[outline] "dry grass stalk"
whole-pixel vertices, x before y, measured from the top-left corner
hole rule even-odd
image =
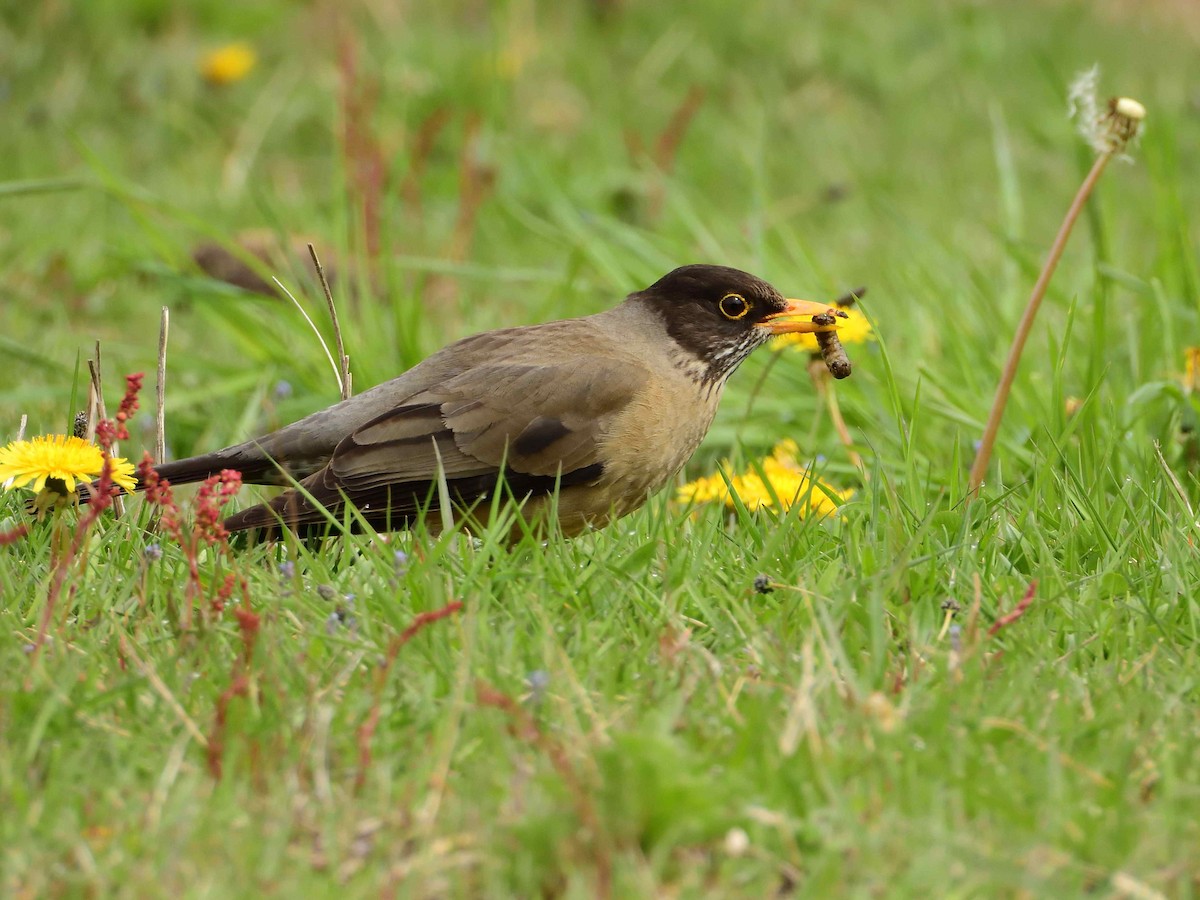
[[[306,311],[295,296],[278,278],[273,276],[272,279],[280,290],[293,304],[303,317],[316,336],[332,368],[339,387],[339,392],[342,392],[342,380],[340,367],[335,361],[331,352],[322,334]]]
[[[166,377],[166,357],[169,328],[169,308],[165,306],[161,309],[156,388],[156,415],[155,446],[155,461],[161,463],[165,461],[165,399]]]
[[[325,272],[313,244],[309,243],[307,247],[327,302],[335,337],[341,399],[346,400],[352,396],[352,378],[349,365],[349,358],[345,351],[342,331],[335,304]]]

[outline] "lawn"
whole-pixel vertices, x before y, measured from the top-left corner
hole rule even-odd
[[[106,896],[1023,896],[1188,897],[1200,894],[1200,402],[1197,231],[1189,216],[1200,201],[1200,12],[1185,2],[937,2],[687,3],[261,3],[54,0],[0,10],[0,251],[0,439],[71,430],[97,340],[110,412],[129,372],[148,373],[124,457],[152,450],[160,309],[170,307],[165,415],[168,453],[177,458],[238,442],[338,400],[338,385],[318,338],[293,303],[210,280],[192,260],[199,246],[275,248],[259,275],[280,277],[331,342],[326,305],[299,249],[312,240],[330,270],[356,390],[393,376],[451,340],[485,329],[599,311],[683,262],[717,262],[754,271],[790,295],[830,300],[862,284],[877,340],[849,346],[854,376],[818,391],[802,351],[762,349],[733,377],[714,428],[681,479],[755,470],[782,439],[846,500],[835,515],[677,503],[671,491],[598,534],[504,547],[502,524],[475,538],[415,533],[191,552],[140,500],[83,531],[70,510],[0,548],[0,894],[15,897]],[[1070,83],[1098,63],[1102,95],[1136,96],[1149,110],[1142,140],[1104,175],[1060,263],[1019,370],[984,489],[971,500],[966,479],[1016,324],[1064,212],[1094,156],[1066,114]],[[204,74],[204,54],[240,40],[254,51],[252,68]],[[0,494],[0,533],[26,522],[22,491]],[[854,446],[842,444],[822,391],[834,391]]]

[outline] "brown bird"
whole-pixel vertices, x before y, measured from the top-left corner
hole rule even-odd
[[[634,511],[676,475],[706,435],[728,377],[749,354],[775,334],[830,332],[837,326],[814,324],[811,317],[831,313],[829,305],[786,299],[764,280],[730,267],[691,265],[676,269],[612,309],[590,316],[483,333],[453,343],[398,377],[265,436],[212,453],[156,466],[159,475],[176,484],[201,480],[223,469],[237,469],[247,483],[288,485],[296,478],[302,487],[228,517],[223,524],[232,531],[256,529],[259,536],[271,535],[279,523],[304,532],[319,532],[344,516],[348,502],[371,527],[383,530],[408,527],[422,508],[437,509],[439,469],[459,511],[487,510],[501,481],[532,523],[557,489],[556,518],[568,537]]]

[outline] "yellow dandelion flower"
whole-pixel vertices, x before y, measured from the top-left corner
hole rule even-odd
[[[242,80],[256,65],[257,55],[252,46],[244,42],[234,42],[207,53],[200,60],[199,67],[202,77],[210,84],[218,86],[226,85]]]
[[[677,502],[694,504],[716,502],[734,507],[734,493],[750,511],[774,506],[776,497],[785,510],[799,503],[801,515],[813,514],[823,516],[835,514],[839,506],[852,495],[853,491],[841,491],[818,479],[811,479],[806,469],[797,461],[798,447],[791,439],[780,442],[758,468],[730,476],[727,483],[720,473],[698,479],[679,488],[676,495]],[[728,461],[722,467],[728,469]]]
[[[23,441],[12,442],[0,450],[0,481],[7,490],[26,487],[39,494],[48,489],[63,496],[75,493],[77,481],[90,481],[100,476],[103,468],[103,456],[100,448],[78,437],[62,435],[46,435]],[[123,458],[112,458],[112,481],[126,491],[134,491],[134,465]]]
[[[1185,371],[1182,381],[1183,386],[1188,393],[1193,393],[1200,389],[1200,347],[1189,347],[1184,350],[1185,360]]]
[[[860,343],[875,339],[871,325],[863,313],[856,308],[852,307],[844,310],[848,315],[847,319],[837,318],[837,335],[843,344]],[[808,333],[793,333],[780,336],[774,339],[778,346],[792,346],[800,350],[815,353],[820,352],[815,335]]]

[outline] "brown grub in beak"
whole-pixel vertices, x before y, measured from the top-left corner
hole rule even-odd
[[[816,332],[815,337],[827,368],[833,377],[840,380],[849,376],[852,371],[852,367],[844,348],[839,339],[836,330],[829,330]],[[830,312],[813,317],[813,323],[820,325],[835,325],[835,318]]]

